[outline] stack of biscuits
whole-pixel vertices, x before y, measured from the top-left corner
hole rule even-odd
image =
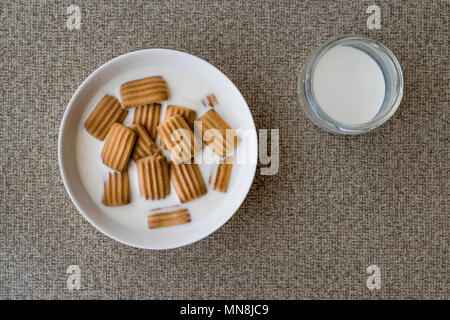
[[[171,183],[181,203],[192,201],[206,194],[207,189],[198,165],[192,160],[203,142],[222,159],[235,149],[238,143],[237,134],[213,108],[219,103],[213,93],[205,98],[208,104],[202,103],[211,109],[206,112],[196,121],[196,111],[182,106],[170,105],[166,107],[164,119],[160,124],[161,102],[168,100],[169,95],[167,83],[161,76],[152,76],[123,83],[120,88],[120,101],[112,95],[105,95],[98,103],[86,120],[84,127],[92,136],[100,140],[106,139],[101,154],[102,162],[113,170],[104,184],[104,193],[101,202],[106,206],[122,206],[130,203],[130,185],[128,173],[128,164],[130,159],[136,162],[140,195],[149,200],[165,199],[170,193]],[[151,214],[148,218],[149,229],[187,223],[191,221],[189,212],[184,207]],[[222,160],[217,167],[212,189],[226,193],[231,174],[232,163],[229,156],[226,161]],[[128,127],[122,124],[131,108],[134,108],[133,124]],[[170,163],[162,151],[161,147],[170,153]],[[200,132],[200,142],[193,131]],[[155,140],[158,134],[160,138],[160,147]]]

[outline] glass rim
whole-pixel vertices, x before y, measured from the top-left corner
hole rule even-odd
[[[299,80],[302,90],[299,90],[299,94],[304,94],[299,98],[306,100],[306,107],[315,119],[319,122],[320,126],[337,133],[350,134],[357,134],[367,132],[374,129],[384,123],[394,114],[401,102],[403,94],[403,74],[400,64],[392,51],[380,42],[368,37],[360,35],[343,35],[332,39],[320,46],[310,57]],[[359,42],[372,45],[382,50],[389,59],[392,66],[395,71],[395,75],[397,79],[397,84],[394,91],[396,95],[390,104],[382,113],[377,115],[369,121],[359,124],[348,124],[340,122],[328,116],[316,101],[313,90],[312,81],[311,79],[318,61],[324,54],[334,47],[347,43],[348,42]]]

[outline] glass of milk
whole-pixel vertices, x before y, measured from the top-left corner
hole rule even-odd
[[[317,50],[308,60],[299,77],[298,92],[301,106],[308,117],[318,126],[332,132],[343,134],[359,134],[367,132],[379,126],[390,118],[399,106],[403,93],[403,76],[399,62],[391,51],[378,41],[362,36],[342,36],[329,41]]]

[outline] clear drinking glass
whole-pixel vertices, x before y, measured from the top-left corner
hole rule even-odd
[[[385,46],[379,42],[364,36],[346,35],[331,40],[323,45],[313,53],[304,66],[300,74],[298,84],[298,93],[301,107],[308,117],[318,126],[331,132],[342,134],[360,134],[370,131],[379,126],[390,118],[394,113],[398,107],[401,101],[403,93],[403,74],[399,62],[393,53]],[[383,74],[385,82],[385,96],[381,107],[379,111],[370,121],[360,124],[346,124],[338,122],[327,115],[316,101],[312,79],[314,73],[315,67],[321,56],[336,46],[349,46],[364,52],[374,59],[379,66]]]

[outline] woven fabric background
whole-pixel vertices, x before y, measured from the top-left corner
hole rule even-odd
[[[312,1],[101,1],[73,0],[66,1],[3,1],[0,5],[0,54],[1,58],[0,119],[0,298],[7,299],[79,299],[107,298],[120,299],[206,299],[211,298],[248,299],[358,299],[363,298],[418,299],[449,299],[449,48],[449,1]],[[69,100],[82,81],[99,66],[117,56],[135,50],[156,47],[176,49],[199,56],[221,69],[239,88],[250,106],[257,128],[280,129],[280,170],[275,176],[261,176],[259,167],[252,187],[244,203],[231,220],[211,236],[187,247],[166,251],[146,251],[125,246],[101,234],[79,214],[66,192],[58,168],[57,141],[60,122]],[[298,70],[312,50],[330,38],[342,34],[364,34],[383,42],[396,54],[403,68],[405,81],[403,102],[393,118],[371,133],[353,137],[333,135],[318,129],[301,112],[297,97]],[[82,273],[81,291],[69,291],[66,286],[68,265],[79,265]],[[382,29],[368,30],[366,7],[377,3],[381,8]],[[72,31],[66,27],[67,7],[73,3],[81,8],[81,29]],[[381,289],[371,291],[366,286],[367,266],[377,264],[381,270]]]

